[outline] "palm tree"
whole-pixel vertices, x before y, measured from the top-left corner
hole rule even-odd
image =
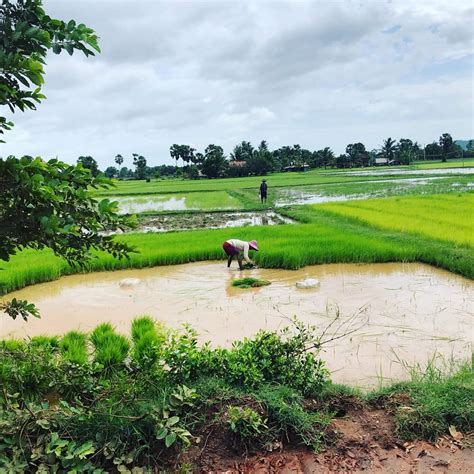
[[[320,162],[324,165],[324,168],[327,168],[328,165],[332,164],[335,158],[334,152],[332,151],[330,147],[325,147],[325,148],[319,151],[318,152]]]
[[[390,137],[383,141],[384,142],[381,150],[387,160],[387,163],[391,160],[393,159],[394,153],[396,149],[396,141],[391,139],[391,137]]]

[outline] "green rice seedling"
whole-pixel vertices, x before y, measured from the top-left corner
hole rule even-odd
[[[255,288],[269,285],[272,283],[269,281],[264,279],[260,279],[251,277],[247,277],[243,278],[235,279],[231,282],[233,287],[248,289],[246,288]]]
[[[152,366],[158,359],[166,337],[164,328],[160,327],[158,328],[156,323],[148,315],[133,319],[132,326],[132,335],[133,345],[132,358],[137,365],[142,366]]]
[[[83,333],[76,331],[70,331],[63,336],[60,341],[59,344],[60,349],[63,359],[69,362],[82,365],[86,364],[88,360],[86,344],[87,340],[87,335]]]
[[[92,343],[94,347],[94,361],[100,364],[107,369],[122,365],[127,357],[130,345],[128,339],[124,336],[117,334],[109,323],[104,323],[95,328],[90,337]]]
[[[23,340],[15,339],[7,339],[3,340],[0,340],[0,350],[8,351],[9,352],[22,351],[26,348],[26,344]]]
[[[59,347],[59,338],[56,336],[36,336],[31,338],[29,345],[32,348],[36,348],[48,350],[55,352]]]
[[[132,338],[135,343],[141,336],[148,332],[156,332],[155,323],[151,317],[147,316],[136,317],[132,322],[131,329]]]
[[[109,323],[102,323],[94,328],[89,337],[94,347],[100,346],[104,339],[106,339],[108,334],[114,333],[114,327]]]

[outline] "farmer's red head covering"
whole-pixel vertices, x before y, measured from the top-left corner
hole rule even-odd
[[[257,243],[257,241],[253,240],[249,242],[249,247],[257,251],[259,251]]]

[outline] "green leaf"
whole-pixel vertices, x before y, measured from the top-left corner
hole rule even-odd
[[[165,445],[168,449],[176,440],[176,433],[172,432],[171,432],[166,436],[165,441]]]

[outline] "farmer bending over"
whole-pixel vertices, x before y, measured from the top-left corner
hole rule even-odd
[[[234,257],[236,257],[239,265],[240,270],[243,270],[243,259],[251,265],[254,265],[248,254],[249,250],[253,250],[258,251],[257,241],[253,240],[248,242],[236,239],[232,239],[225,242],[224,241],[223,248],[228,257],[227,266],[229,268]]]

